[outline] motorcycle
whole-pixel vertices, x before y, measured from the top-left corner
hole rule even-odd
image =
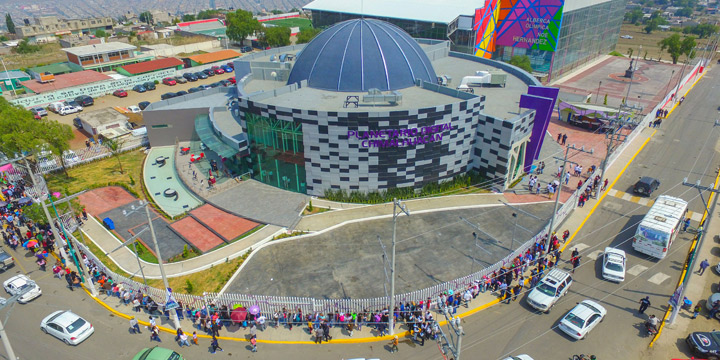
[[[648,336],[654,336],[658,331],[656,327],[649,322],[651,321],[646,321],[645,324],[644,323],[647,333]]]

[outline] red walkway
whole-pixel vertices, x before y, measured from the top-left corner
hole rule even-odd
[[[209,204],[206,204],[191,211],[191,214],[223,237],[228,241],[232,241],[241,235],[251,230],[260,224],[234,215],[233,215],[217,208]]]
[[[91,190],[79,196],[79,201],[86,208],[87,212],[98,216],[103,213],[121,206],[129,204],[137,199],[124,189],[117,186],[110,187],[105,187]]]
[[[180,234],[202,252],[206,252],[214,248],[219,245],[224,243],[220,238],[201,224],[191,217],[188,216],[170,225],[174,230]]]

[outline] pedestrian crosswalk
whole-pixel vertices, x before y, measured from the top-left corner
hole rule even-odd
[[[654,204],[654,200],[649,198],[631,195],[631,194],[614,189],[610,189],[607,194],[616,198],[631,202],[636,203],[640,205],[650,207]],[[698,222],[702,220],[702,213],[688,211],[688,216],[694,221]]]
[[[578,243],[569,247],[568,251],[577,250],[581,256],[594,261],[600,259],[605,249],[597,249],[593,250],[589,245],[582,243]],[[645,280],[656,285],[659,285],[671,278],[671,276],[658,271]],[[638,264],[636,264],[626,270],[626,275],[638,277],[642,275],[649,267]]]

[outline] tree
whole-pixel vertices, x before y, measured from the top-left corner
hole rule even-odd
[[[9,33],[16,34],[16,30],[15,25],[9,13],[6,13],[6,26],[8,30]]]
[[[690,36],[682,40],[680,39],[680,35],[674,32],[673,34],[657,43],[661,46],[661,51],[667,50],[668,54],[672,57],[673,64],[677,64],[678,58],[683,54],[691,56],[696,45],[694,37]]]
[[[608,94],[605,94],[604,97],[603,104],[606,105],[608,104]]]
[[[251,12],[245,11],[240,9],[234,12],[231,12],[226,15],[226,25],[227,27],[226,34],[230,40],[234,41],[241,42],[250,35],[261,30],[262,27],[258,21],[253,16]]]
[[[272,10],[271,13],[275,15],[283,14],[284,12],[280,10],[276,9],[274,10]]]
[[[95,36],[101,38],[105,38],[109,35],[104,31],[105,30],[99,29],[95,31]]]
[[[196,18],[198,19],[196,20],[209,19],[216,18],[220,11],[218,10],[212,9],[210,10],[204,10],[199,13],[198,14]]]
[[[720,27],[719,26],[707,23],[702,23],[704,24],[700,24],[693,26],[687,26],[683,28],[683,34],[692,34],[697,35],[700,39],[709,37],[716,32],[720,31]]]
[[[641,9],[637,8],[625,13],[624,19],[632,24],[635,24],[643,18],[643,13]]]
[[[511,58],[509,62],[510,64],[518,67],[524,70],[530,74],[533,70],[531,64],[531,62],[529,56],[525,55],[516,55]]]
[[[298,44],[307,43],[311,40],[321,32],[319,29],[311,28],[306,28],[301,30],[301,31],[297,36],[297,42]]]
[[[74,137],[71,126],[43,118],[41,122],[42,139],[46,140],[47,147],[52,153],[58,155],[65,175],[68,176],[65,159],[62,155],[64,152],[70,149],[69,143]]]
[[[125,141],[117,138],[112,139],[105,139],[102,144],[107,147],[111,153],[111,155],[117,159],[120,169],[120,174],[124,174],[123,167],[119,155],[121,154],[122,150]]]
[[[693,13],[693,9],[688,7],[686,7],[684,8],[679,9],[675,12],[675,16],[687,17],[691,17]]]
[[[290,28],[286,27],[268,27],[263,30],[260,36],[258,36],[258,40],[262,43],[272,47],[277,47],[286,46],[290,44]]]
[[[649,34],[653,31],[657,30],[659,27],[659,20],[658,22],[656,17],[655,19],[651,19],[647,21],[645,27],[642,29],[648,34]]]
[[[19,54],[28,54],[36,52],[40,50],[40,47],[37,45],[33,45],[28,42],[26,38],[19,43],[17,47],[15,47],[14,51]]]
[[[187,22],[196,20],[196,16],[193,14],[186,14],[182,15],[182,20],[183,22]]]
[[[632,58],[632,57],[634,50],[633,48],[628,48],[627,54],[628,52],[628,57]]]
[[[146,12],[142,12],[139,16],[139,20],[142,22],[144,22],[149,25],[152,25],[153,21],[153,19],[152,14],[148,11],[144,11]]]
[[[301,10],[297,8],[293,7],[295,8],[293,8],[288,12],[301,12]]]

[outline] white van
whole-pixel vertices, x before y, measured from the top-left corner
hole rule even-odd
[[[60,109],[61,109],[66,106],[68,106],[63,102],[53,102],[55,103],[51,103],[48,107],[49,110],[56,113],[59,113]]]
[[[528,304],[535,309],[549,313],[550,310],[559,299],[561,297],[566,294],[573,280],[571,274],[556,268],[550,270],[546,276],[537,284],[529,294],[527,298]]]

